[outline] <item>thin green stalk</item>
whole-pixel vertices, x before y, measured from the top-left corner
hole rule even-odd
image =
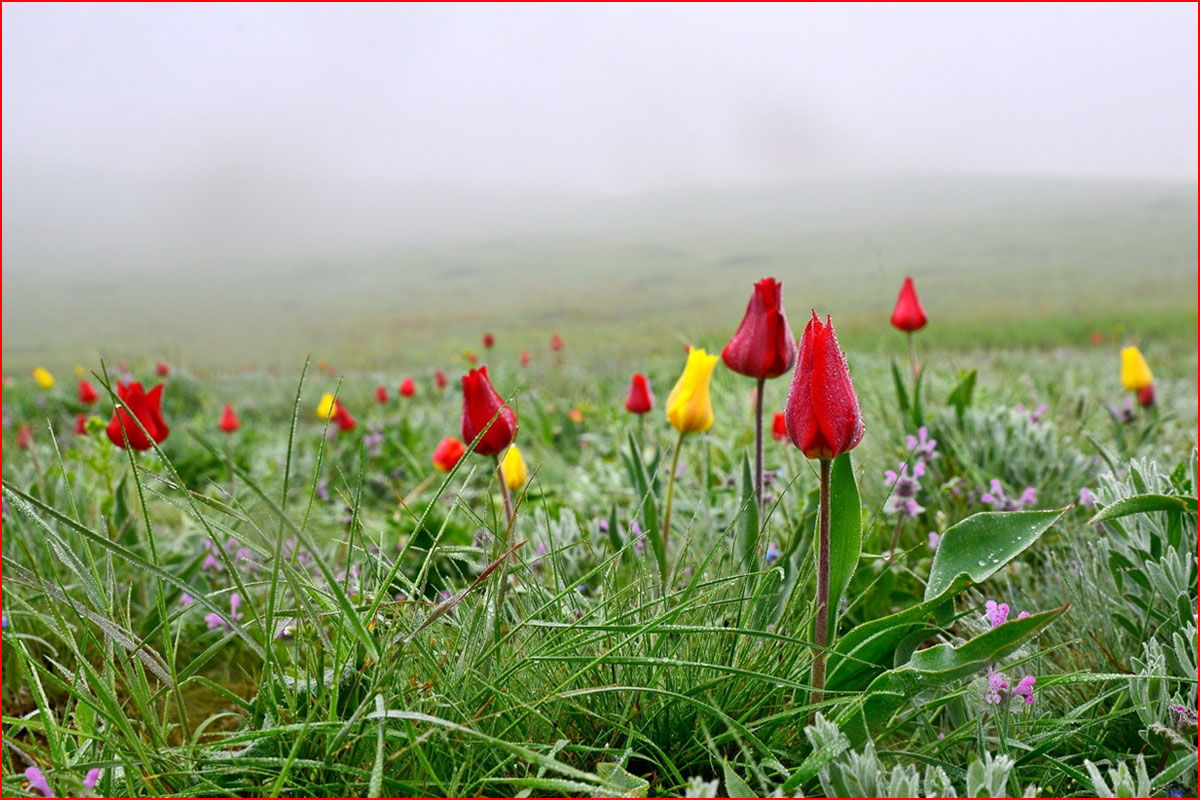
[[[761,526],[763,518],[763,484],[764,480],[763,459],[763,413],[764,403],[763,396],[765,384],[765,378],[759,378],[757,384],[755,419],[756,423],[755,436],[755,494],[758,507],[758,518]]]
[[[663,547],[664,551],[669,553],[669,538],[675,480],[681,448],[686,432],[680,432],[675,446],[669,473],[662,533]],[[666,578],[664,574],[663,579],[665,584]]]
[[[501,467],[500,457],[496,453],[493,457],[504,505],[506,523],[503,535],[497,537],[499,547],[494,547],[494,557],[506,552],[510,544],[513,520],[513,514],[509,492]],[[497,579],[498,583],[495,595],[496,600],[494,608],[494,628],[495,640],[498,645],[503,635],[501,619],[503,606],[508,582],[508,568],[509,560],[505,558],[499,568]]]
[[[818,560],[815,635],[816,652],[812,668],[812,704],[823,702],[823,692],[825,681],[825,651],[828,640],[828,615],[830,559],[830,478],[832,461],[828,459],[820,459],[819,515],[818,536]]]

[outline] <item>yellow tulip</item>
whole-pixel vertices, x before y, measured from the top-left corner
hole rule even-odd
[[[669,422],[682,433],[703,432],[712,426],[714,419],[709,387],[711,377],[719,356],[707,354],[705,350],[693,348],[689,352],[688,359],[684,371],[667,398],[666,415]]]
[[[33,370],[32,375],[35,381],[39,387],[45,390],[51,389],[55,384],[55,380],[51,373],[43,367],[38,367]]]
[[[1139,391],[1153,384],[1153,377],[1148,365],[1139,349],[1135,346],[1130,346],[1122,349],[1121,354],[1121,379],[1125,388],[1130,391]]]
[[[86,373],[86,369],[81,365],[76,365],[74,368],[74,372],[75,376],[81,378],[85,377]]]
[[[328,420],[336,413],[337,405],[334,395],[327,393],[323,394],[317,407],[317,415],[320,420]]]
[[[507,487],[514,492],[520,489],[525,485],[528,478],[528,468],[518,447],[514,443],[508,449],[501,462],[501,475]]]

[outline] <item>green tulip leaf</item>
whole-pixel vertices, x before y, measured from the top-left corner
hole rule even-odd
[[[895,360],[891,361],[891,371],[897,399],[898,406],[901,413],[907,413],[909,410],[909,399],[899,367]]]
[[[755,480],[748,456],[743,455],[742,490],[740,502],[741,531],[738,541],[738,563],[744,567],[756,564],[759,539],[759,511],[755,491]]]
[[[843,453],[834,460],[831,471],[830,490],[830,558],[828,632],[828,641],[833,641],[836,630],[836,620],[841,598],[849,584],[860,558],[862,539],[862,516],[860,495],[855,481],[850,453]]]

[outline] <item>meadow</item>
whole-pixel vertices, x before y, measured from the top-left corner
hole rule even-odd
[[[328,261],[127,276],[92,293],[71,272],[5,280],[3,778],[4,796],[852,796],[856,797],[1195,796],[1197,785],[1197,392],[1195,187],[1015,186],[970,203],[942,186],[902,213],[903,196],[863,210],[858,194],[821,216],[816,199],[787,195],[668,202],[674,213],[608,207],[594,227],[461,244],[425,243],[359,257],[353,270]],[[778,276],[797,338],[813,309],[833,315],[866,427],[861,444],[833,461],[831,636],[816,648],[820,467],[771,425],[784,406],[793,371],[766,382],[763,508],[754,500],[754,381],[718,364],[712,378],[713,427],[681,436],[664,414],[691,345],[717,355],[734,333],[755,280]],[[470,452],[445,472],[433,460],[445,436],[463,437],[461,379],[476,359],[515,412],[526,473],[513,479],[511,521],[494,459]],[[163,384],[162,416],[171,433],[143,451],[115,447],[107,432],[119,383]],[[913,336],[918,389],[904,334],[887,324],[902,277],[913,274],[930,322]],[[1153,371],[1155,402],[1144,408],[1121,383],[1121,349],[1137,344]],[[655,407],[642,417],[624,407],[632,373],[648,375]],[[328,393],[355,421],[317,412]],[[55,384],[43,388],[29,373],[47,365]],[[237,430],[221,429],[225,403],[237,413]],[[829,668],[821,691],[813,686],[817,659]],[[97,390],[93,404],[80,399],[80,380]]]

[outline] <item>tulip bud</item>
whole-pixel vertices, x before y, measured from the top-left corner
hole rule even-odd
[[[333,394],[325,393],[322,396],[318,404],[316,412],[319,419],[324,420],[329,420],[333,418],[337,411],[338,405]]]
[[[33,440],[32,430],[30,426],[26,424],[19,426],[16,437],[16,444],[19,449],[28,449],[32,446]]]
[[[584,418],[582,411],[578,408],[574,408],[569,411],[567,415],[570,420],[578,424],[582,423]]]
[[[379,385],[376,389],[376,399],[379,404],[386,404],[389,400],[387,388]]]
[[[789,437],[807,458],[829,460],[856,447],[864,435],[862,414],[854,391],[845,357],[838,344],[830,316],[823,325],[814,311],[812,318],[806,326],[800,343],[798,359],[785,408],[785,421]]]
[[[486,349],[490,349],[494,346],[495,340],[493,334],[489,332],[484,334],[482,338],[482,343]]]
[[[88,416],[84,413],[80,413],[76,415],[75,420],[74,433],[81,436],[87,434],[87,426]]]
[[[32,372],[32,376],[39,387],[44,390],[50,390],[55,384],[55,380],[53,376],[48,370],[43,367],[37,367]]]
[[[516,491],[524,486],[528,478],[528,468],[519,449],[514,443],[508,449],[500,463],[502,477],[509,490]]]
[[[168,364],[162,361],[157,361],[155,368],[156,375],[160,377],[165,377],[169,376],[171,370]]]
[[[741,324],[722,352],[722,358],[727,367],[737,373],[762,380],[778,377],[788,371],[795,363],[797,348],[782,305],[782,285],[773,278],[764,278],[756,283]]]
[[[225,403],[222,415],[219,424],[220,429],[226,433],[231,434],[240,429],[240,421],[230,403]]]
[[[461,423],[462,439],[470,445],[482,430],[486,432],[474,448],[474,452],[486,456],[497,455],[512,442],[517,430],[517,418],[512,409],[507,406],[491,384],[486,366],[471,370],[462,377],[463,405]]]
[[[444,473],[450,472],[458,463],[466,452],[466,447],[457,437],[447,436],[442,439],[433,452],[432,460],[435,468]]]
[[[563,340],[559,334],[556,333],[552,335],[550,342],[550,348],[554,351],[559,351],[563,350],[564,346]]]
[[[773,423],[773,436],[776,441],[782,441],[787,437],[786,418],[784,414],[776,412],[774,416]]]
[[[1155,405],[1156,399],[1155,387],[1153,383],[1150,384],[1137,391],[1137,400],[1140,407],[1145,408],[1149,408]]]
[[[399,388],[399,393],[404,397],[411,397],[415,395],[416,392],[414,380],[410,377],[403,380]]]
[[[337,423],[338,429],[342,432],[348,432],[354,430],[356,426],[356,420],[340,401],[336,406],[333,417],[333,421]]]
[[[653,400],[648,381],[645,375],[636,372],[632,377],[628,394],[625,403],[625,408],[630,412],[639,415],[648,413],[653,408]]]
[[[901,288],[891,319],[891,324],[899,330],[911,333],[922,329],[927,323],[927,318],[917,295],[913,281],[911,277],[906,277]]]
[[[162,384],[156,385],[150,392],[145,392],[140,382],[132,382],[128,384],[118,383],[116,392],[122,404],[114,410],[114,415],[106,430],[109,439],[119,448],[124,448],[126,436],[130,447],[139,451],[149,450],[154,443],[160,443],[168,437],[169,431],[161,412]]]
[[[1131,346],[1121,349],[1121,380],[1126,390],[1136,392],[1141,390],[1153,384],[1153,377],[1145,358],[1136,346]]]
[[[94,403],[98,400],[99,396],[97,391],[87,380],[81,380],[78,385],[78,391],[79,401],[86,405],[90,405]]]
[[[684,372],[668,396],[666,414],[668,421],[682,433],[703,432],[712,426],[714,419],[709,387],[712,374],[719,357],[708,355],[704,349],[690,349]]]
[[[443,371],[439,370],[435,374],[435,386],[439,389],[444,389],[447,385],[447,380]]]
[[[520,365],[523,367],[527,366],[531,360],[531,355],[529,350],[523,350],[520,356]]]

